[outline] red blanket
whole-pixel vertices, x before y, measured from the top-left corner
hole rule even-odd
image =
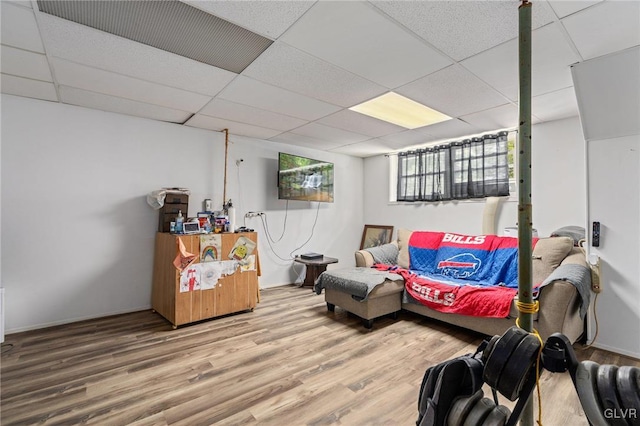
[[[405,279],[405,289],[411,296],[422,304],[440,312],[450,313],[473,316],[487,317],[506,318],[509,314],[513,299],[517,293],[516,289],[498,286],[491,287],[470,285],[454,285],[442,283],[426,277],[417,275],[405,269],[393,270]],[[388,265],[378,264],[374,266],[380,270],[387,270],[393,268]]]
[[[405,270],[401,275],[405,278],[405,287],[408,293],[423,304],[436,310],[443,312],[474,316],[504,318],[509,315],[512,301],[517,293],[517,289],[497,286],[490,287],[470,285],[452,285],[437,282],[426,277],[420,277]]]

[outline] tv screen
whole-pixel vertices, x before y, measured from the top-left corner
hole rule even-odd
[[[308,158],[280,152],[279,157],[278,184],[278,198],[288,200],[314,201],[321,202],[333,202],[334,164],[327,162]]]

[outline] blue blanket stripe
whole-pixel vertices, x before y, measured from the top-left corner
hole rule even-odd
[[[435,266],[436,258],[438,251],[437,249],[431,249],[416,247],[409,247],[410,265],[410,269],[415,270],[423,271],[429,273],[433,273],[435,270]]]
[[[518,247],[500,247],[500,239],[486,244],[467,245],[442,243],[439,248],[409,247],[410,261],[410,268],[420,274],[440,280],[451,280],[451,284],[460,285],[467,284],[485,286],[498,285],[516,289],[518,285]]]

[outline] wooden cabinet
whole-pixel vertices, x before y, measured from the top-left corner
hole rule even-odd
[[[200,245],[200,235],[177,235],[166,233],[157,233],[155,245],[152,297],[152,308],[173,324],[174,328],[180,325],[242,311],[253,310],[257,304],[259,295],[258,274],[256,270],[242,271],[238,267],[233,274],[221,276],[215,288],[180,292],[180,271],[172,264],[178,253],[177,238],[182,241],[187,251],[198,256],[194,263],[199,263]],[[221,233],[221,248],[222,260],[229,260],[229,254],[240,236],[244,236],[257,244],[257,233]],[[258,265],[256,248],[253,253],[256,257],[256,266]]]

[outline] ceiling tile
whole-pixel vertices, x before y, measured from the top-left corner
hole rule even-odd
[[[214,117],[204,116],[206,115],[197,114],[184,124],[188,126],[211,130],[220,131],[224,129],[229,129],[229,133],[233,135],[238,135],[261,139],[268,139],[281,133],[279,130],[270,129],[243,123],[235,122]]]
[[[581,10],[582,10],[604,0],[573,0],[569,1],[565,0],[548,0],[548,2],[551,6],[559,18],[562,18]]]
[[[1,0],[0,5],[1,40],[3,44],[40,53],[44,53],[44,49],[34,14],[32,9],[19,6],[14,3],[8,3]]]
[[[65,103],[85,107],[101,110],[157,120],[176,123],[182,123],[190,117],[191,113],[130,100],[74,88],[66,86],[59,86],[61,101]]]
[[[30,0],[3,0],[3,3],[10,3],[21,6],[27,8],[32,9],[32,5]]]
[[[456,117],[483,110],[508,103],[508,100],[492,89],[467,70],[458,65],[454,65],[449,67],[397,89],[396,92],[452,117]]]
[[[340,107],[314,99],[243,76],[239,76],[222,91],[218,96],[219,98],[246,105],[306,120],[315,120],[342,109]]]
[[[460,62],[461,65],[513,101],[517,101],[519,88],[518,81],[518,46],[517,41],[512,40],[471,57]]]
[[[388,144],[395,149],[402,149],[409,146],[415,146],[413,145],[423,144],[427,142],[427,136],[423,133],[416,130],[406,130],[402,132],[388,135],[378,138]]]
[[[0,48],[0,57],[1,55],[0,65],[2,73],[44,81],[53,82],[48,63],[44,54],[35,53],[2,45]]]
[[[310,55],[283,43],[274,43],[244,71],[243,75],[317,99],[345,107],[349,107],[375,97],[387,91],[385,87],[381,86]]]
[[[363,141],[368,139],[371,137],[364,135],[355,133],[344,130],[315,123],[310,123],[289,132],[299,135],[307,136],[312,138],[334,142],[337,144],[342,145]]]
[[[405,128],[346,109],[323,118],[316,121],[318,123],[373,137],[377,137],[400,132],[406,130]]]
[[[208,65],[123,38],[45,14],[40,15],[41,32],[47,41],[47,50],[49,55],[113,72],[193,92],[210,95],[215,95],[234,78],[237,74]]]
[[[518,2],[512,1],[374,1],[373,4],[417,34],[444,53],[456,60],[461,60],[514,38],[518,35]],[[532,25],[534,29],[554,21],[554,13],[546,2],[535,2],[533,6]]]
[[[285,131],[293,129],[307,123],[308,121],[240,104],[216,98],[199,111],[200,114],[238,122],[248,123],[256,126]]]
[[[426,141],[431,142],[441,140],[456,140],[469,135],[475,134],[480,132],[479,129],[471,124],[459,119],[454,119],[424,127],[416,130],[426,136]]]
[[[389,143],[383,140],[377,139],[372,139],[367,141],[343,146],[331,149],[329,150],[332,152],[364,158],[373,156],[386,154],[396,149],[391,147]]]
[[[562,19],[564,26],[584,59],[589,59],[638,45],[640,41],[640,1],[607,1]]]
[[[505,105],[469,115],[462,116],[461,119],[470,124],[479,132],[485,132],[508,128],[514,128],[518,125],[519,111],[518,106],[511,104]]]
[[[569,66],[581,60],[568,43],[558,23],[553,23],[533,31],[532,40],[532,92],[533,96],[550,92],[572,86],[572,80]],[[518,79],[518,45],[517,40],[513,40],[474,56],[461,62],[464,67],[489,84],[513,101],[517,101],[519,88]]]
[[[276,39],[314,4],[310,1],[226,1],[189,1],[181,0],[192,6],[234,23],[244,28],[271,38]]]
[[[287,132],[268,139],[275,142],[278,142],[320,150],[329,150],[341,146],[342,144],[332,141],[322,140],[302,135]]]
[[[206,104],[211,98],[206,96],[129,77],[54,58],[52,62],[56,79],[59,84],[104,94],[190,112],[196,112]]]
[[[394,88],[448,66],[451,61],[381,13],[366,2],[348,1],[341,2],[319,1],[283,35],[280,40],[349,71],[389,88]]]
[[[535,96],[546,93],[573,86],[573,83],[569,66],[581,60],[569,44],[563,32],[559,23],[554,23],[538,29],[533,32],[532,45],[532,95]]]
[[[46,82],[29,79],[3,74],[2,73],[0,84],[1,92],[7,94],[51,101],[56,101],[58,100],[55,88],[53,83]]]
[[[532,114],[544,121],[549,121],[561,119],[580,115],[579,114],[574,87],[564,89],[532,98]]]

